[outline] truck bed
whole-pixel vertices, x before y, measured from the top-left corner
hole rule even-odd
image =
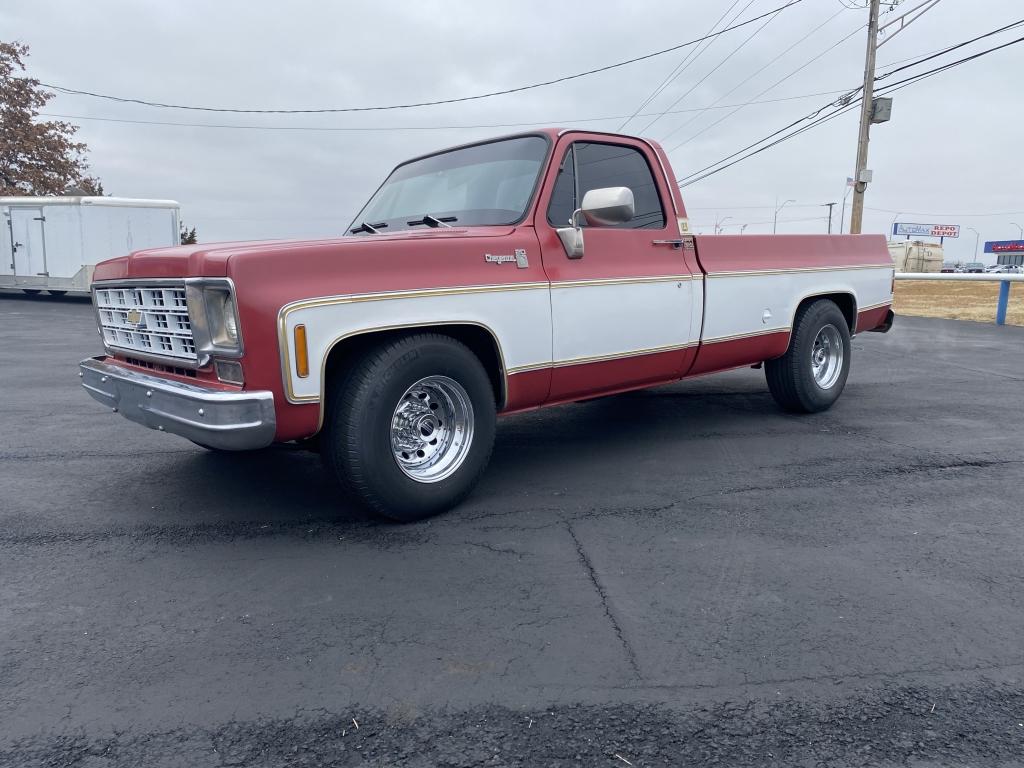
[[[704,276],[704,308],[700,350],[690,375],[751,363],[782,354],[786,350],[796,311],[807,296],[831,295],[857,331],[869,330],[884,323],[892,298],[893,263],[882,235],[700,235],[693,237],[697,259]]]

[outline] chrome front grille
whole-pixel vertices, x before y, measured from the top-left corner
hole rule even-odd
[[[195,363],[198,359],[188,309],[184,284],[149,286],[144,285],[96,287],[94,293],[101,331],[105,342],[111,348]]]

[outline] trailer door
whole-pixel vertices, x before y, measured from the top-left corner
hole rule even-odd
[[[47,275],[44,233],[44,218],[41,208],[13,206],[10,209],[10,232],[13,257],[13,270],[15,277],[33,277]]]

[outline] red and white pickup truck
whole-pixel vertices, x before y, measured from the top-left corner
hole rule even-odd
[[[622,135],[551,129],[469,144],[411,160],[393,170],[341,238],[299,242],[275,241],[183,246],[141,251],[97,265],[92,295],[106,354],[80,363],[81,383],[94,398],[133,421],[221,450],[257,449],[279,441],[315,446],[347,492],[378,513],[399,520],[415,520],[450,508],[469,494],[486,467],[495,437],[496,416],[654,385],[722,370],[764,363],[769,391],[785,410],[810,413],[828,408],[843,391],[851,360],[851,335],[864,331],[887,331],[892,323],[893,264],[882,236],[694,236],[666,153],[654,142]]]

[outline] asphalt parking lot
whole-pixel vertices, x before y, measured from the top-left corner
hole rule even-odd
[[[651,390],[509,418],[501,423],[490,471],[467,504],[433,521],[404,527],[379,523],[348,507],[311,453],[274,449],[250,455],[218,456],[115,417],[80,391],[75,364],[100,348],[88,303],[4,294],[0,307],[0,766],[441,765],[1017,765],[1024,751],[1024,328],[899,317],[892,333],[859,336],[847,391],[832,411],[809,417],[785,416],[770,401],[761,371],[743,370]]]

